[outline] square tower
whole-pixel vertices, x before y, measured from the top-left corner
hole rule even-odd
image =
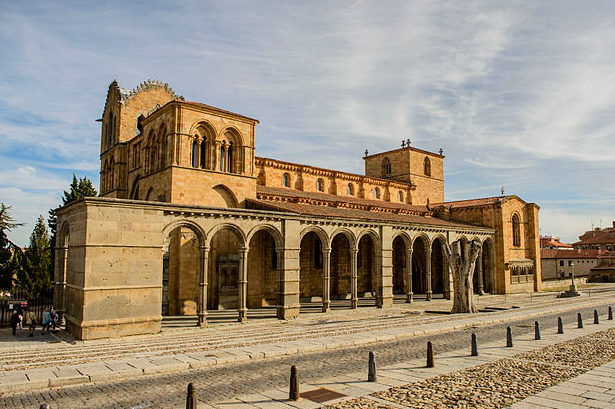
[[[419,205],[430,203],[444,203],[443,155],[441,149],[439,153],[434,153],[408,146],[402,148],[369,155],[364,156],[366,176],[393,180],[414,185],[415,187],[412,193],[412,204]]]

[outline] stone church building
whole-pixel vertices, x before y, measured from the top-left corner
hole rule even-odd
[[[454,289],[442,245],[460,240],[463,246],[476,239],[483,245],[474,271],[476,293],[508,293],[540,290],[538,206],[511,195],[462,201],[444,202],[443,152],[428,152],[403,143],[401,148],[363,156],[365,175],[351,173],[257,156],[254,148],[258,120],[201,103],[185,101],[166,84],[149,80],[130,92],[118,86],[116,81],[110,84],[102,117],[100,196],[81,200],[59,209],[54,303],[66,319],[68,330],[80,339],[87,339],[159,332],[164,315],[193,315],[199,326],[207,325],[207,310],[236,309],[239,322],[247,321],[247,310],[274,306],[278,319],[292,319],[300,314],[302,303],[321,303],[323,312],[329,312],[332,300],[354,309],[361,300],[382,308],[390,307],[396,297],[399,302],[450,296]]]

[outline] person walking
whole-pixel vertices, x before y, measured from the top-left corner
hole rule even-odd
[[[50,314],[51,320],[50,325],[55,334],[57,324],[58,322],[58,315],[52,305],[50,312]]]
[[[49,311],[50,310],[46,308],[43,313],[42,320],[42,334],[44,334],[45,330],[46,328],[48,333],[49,333],[51,321],[51,315]]]
[[[16,330],[19,323],[19,314],[17,310],[14,310],[10,320],[12,331],[12,335],[16,335]]]

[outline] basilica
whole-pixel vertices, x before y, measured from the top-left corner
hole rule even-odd
[[[445,243],[478,241],[483,245],[474,269],[474,287],[477,294],[539,291],[541,279],[537,205],[511,195],[447,202],[444,198],[444,151],[430,152],[403,142],[401,148],[364,154],[365,175],[256,156],[255,148],[258,120],[199,102],[186,101],[162,82],[148,80],[131,91],[123,88],[114,80],[109,87],[101,121],[100,170],[100,196],[74,202],[58,210],[58,234],[56,251],[54,303],[66,321],[67,329],[81,340],[160,332],[163,316],[194,316],[195,324],[206,327],[211,310],[236,310],[239,322],[247,322],[249,309],[270,308],[283,321],[299,316],[305,303],[317,303],[324,313],[330,312],[332,300],[354,310],[362,301],[384,309],[396,302],[450,298],[454,290],[444,249]]]

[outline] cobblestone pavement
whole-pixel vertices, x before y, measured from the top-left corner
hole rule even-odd
[[[615,371],[611,370],[615,353],[615,329],[612,328],[570,340],[469,368],[448,373],[380,391],[361,397],[330,405],[326,409],[386,408],[403,407],[436,409],[441,408],[474,408],[478,409],[499,408],[520,402],[515,408],[543,407],[556,408],[585,408],[589,407],[614,408],[615,395],[612,391],[615,387]],[[606,364],[601,378],[591,374],[580,376],[591,369]],[[566,391],[561,383],[571,379],[570,385],[578,385],[574,389]],[[557,388],[549,388],[559,384]]]
[[[144,375],[130,380],[94,385],[78,386],[47,390],[40,392],[20,393],[0,398],[0,406],[13,408],[36,407],[43,402],[49,403],[52,408],[72,408],[76,407],[99,408],[140,408],[181,407],[185,399],[185,388],[189,381],[196,385],[200,402],[216,402],[259,391],[287,386],[290,365],[299,367],[302,383],[365,369],[367,352],[374,351],[380,365],[389,365],[423,357],[427,339],[432,340],[437,354],[469,347],[469,335],[471,331],[476,333],[480,344],[505,339],[505,327],[511,323],[485,326],[435,335],[374,344],[369,346],[346,348],[291,357],[285,357],[224,366],[165,375]],[[512,324],[515,335],[530,333],[534,330],[534,319],[520,319]],[[555,331],[557,313],[539,318],[544,331]],[[606,313],[606,306],[611,304],[606,299],[604,305],[580,310],[589,324],[594,308],[598,308],[603,317]],[[559,314],[568,328],[576,324],[576,311]]]

